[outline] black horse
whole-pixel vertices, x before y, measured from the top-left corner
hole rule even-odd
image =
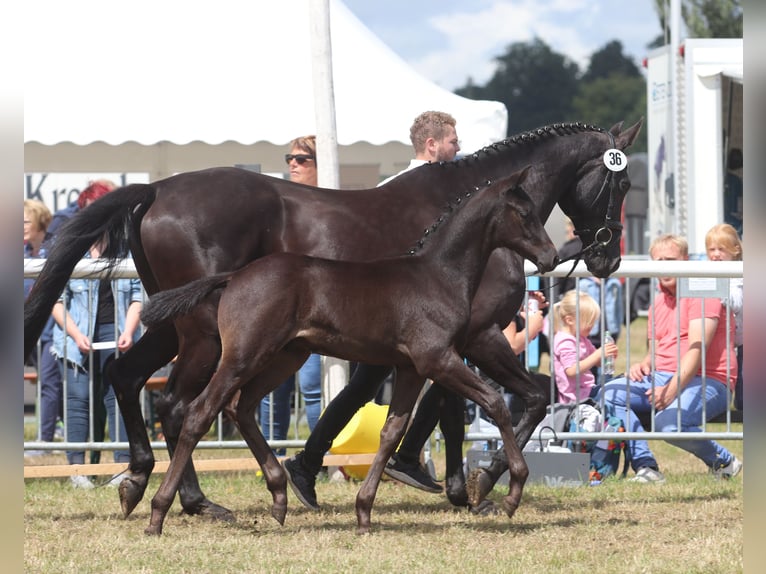
[[[620,265],[620,209],[630,184],[626,171],[609,171],[602,159],[608,149],[626,150],[640,131],[641,121],[624,131],[619,123],[608,130],[578,123],[551,125],[498,142],[456,162],[425,165],[406,173],[377,189],[344,191],[315,188],[234,168],[215,168],[179,174],[151,184],[133,184],[110,193],[77,214],[62,230],[25,304],[25,355],[33,348],[54,303],[77,262],[95,240],[107,234],[107,246],[103,258],[118,257],[126,243],[130,247],[141,281],[149,294],[179,286],[199,278],[237,269],[258,258],[276,252],[304,253],[333,259],[361,261],[396,255],[409,248],[442,211],[448,201],[489,179],[499,179],[531,164],[527,185],[541,220],[546,221],[555,203],[573,220],[586,248],[584,260],[592,274],[605,278]],[[142,497],[155,462],[140,408],[139,392],[150,375],[178,355],[162,399],[156,405],[172,457],[186,406],[203,390],[213,375],[221,353],[214,304],[203,304],[171,325],[145,333],[135,346],[107,367],[126,425],[131,453],[129,473],[119,489],[123,515],[128,516]],[[522,257],[501,248],[492,254],[473,302],[470,327],[463,352],[475,365],[523,399],[528,407],[516,430],[518,444],[525,444],[545,410],[545,397],[505,342],[502,331],[520,307],[525,287]],[[178,491],[185,512],[231,519],[231,512],[208,500],[200,489],[193,467],[189,462]],[[461,443],[447,453],[448,472],[462,476]]]
[[[188,406],[174,455],[154,500],[148,534],[161,534],[163,523],[191,454],[222,408],[241,390],[236,416],[243,435],[262,468],[273,497],[272,514],[282,525],[287,510],[286,476],[255,422],[255,410],[262,398],[302,365],[312,351],[355,361],[396,366],[398,377],[378,453],[357,496],[358,532],[369,532],[371,509],[384,466],[404,433],[405,426],[426,377],[484,406],[499,426],[511,469],[509,492],[503,506],[511,517],[520,503],[528,470],[513,433],[510,415],[500,395],[464,364],[459,350],[464,346],[473,299],[492,251],[497,248],[512,249],[534,262],[541,274],[556,267],[558,254],[535,211],[535,205],[521,188],[527,169],[478,190],[466,192],[425,241],[423,249],[409,255],[366,262],[337,261],[289,253],[275,254],[259,259],[238,271],[205,278],[153,296],[142,315],[149,329],[192,310],[210,294],[225,286],[218,303],[218,321],[223,351],[217,371],[204,391]]]

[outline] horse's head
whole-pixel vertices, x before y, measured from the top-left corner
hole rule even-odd
[[[493,187],[499,190],[503,206],[501,218],[497,227],[499,234],[499,243],[515,251],[536,264],[539,273],[544,273],[555,268],[559,261],[557,250],[546,231],[537,211],[537,207],[521,185],[526,178],[531,167],[527,167],[493,183]]]
[[[636,139],[643,121],[643,117],[634,125],[621,132],[622,122],[615,125],[601,137],[591,138],[583,151],[591,156],[580,166],[575,192],[563,194],[559,201],[561,207],[574,223],[575,233],[580,237],[583,247],[582,257],[589,271],[597,277],[607,277],[619,267],[621,258],[620,243],[622,230],[621,212],[624,199],[631,185],[627,169],[627,159],[623,152]]]

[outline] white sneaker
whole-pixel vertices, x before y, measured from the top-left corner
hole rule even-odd
[[[656,483],[660,484],[665,482],[665,477],[660,471],[647,467],[642,467],[636,472],[636,476],[630,479],[631,482],[644,483]]]
[[[731,461],[725,466],[715,470],[711,470],[713,476],[716,480],[733,478],[742,470],[743,464],[736,456],[732,455]]]
[[[71,483],[74,488],[87,489],[92,489],[96,487],[91,480],[87,476],[81,475],[73,475],[69,477]]]

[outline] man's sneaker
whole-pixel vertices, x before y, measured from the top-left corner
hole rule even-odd
[[[665,483],[665,476],[658,470],[648,467],[642,467],[636,472],[636,476],[630,479],[631,482],[644,483]]]
[[[384,469],[385,474],[403,483],[431,493],[441,493],[443,490],[442,486],[435,482],[426,469],[418,463],[403,463],[395,453],[387,463]]]
[[[742,470],[743,464],[738,458],[733,455],[728,465],[722,467],[715,470],[711,470],[714,478],[718,480],[723,479],[729,479],[735,477]]]
[[[317,500],[315,485],[316,477],[312,472],[304,467],[301,461],[301,457],[302,453],[299,453],[288,459],[282,460],[282,465],[286,472],[288,482],[298,499],[308,508],[314,510],[320,510]]]
[[[95,486],[91,480],[87,476],[81,475],[73,475],[69,477],[71,483],[74,488],[85,489],[93,489]]]

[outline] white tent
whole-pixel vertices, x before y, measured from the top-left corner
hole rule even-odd
[[[312,85],[308,0],[223,0],[219,2],[138,0],[130,2],[55,2],[34,14],[35,32],[27,53],[25,89],[25,171],[29,173],[102,171],[145,172],[153,179],[181,171],[216,165],[259,164],[264,172],[283,171],[284,145],[295,136],[315,132],[314,97]],[[467,100],[421,77],[371,33],[339,0],[330,0],[330,15],[338,142],[341,166],[376,166],[382,174],[395,172],[412,154],[408,130],[413,117],[427,109],[445,110],[455,116],[463,150],[469,152],[506,136],[507,110],[500,102]]]

